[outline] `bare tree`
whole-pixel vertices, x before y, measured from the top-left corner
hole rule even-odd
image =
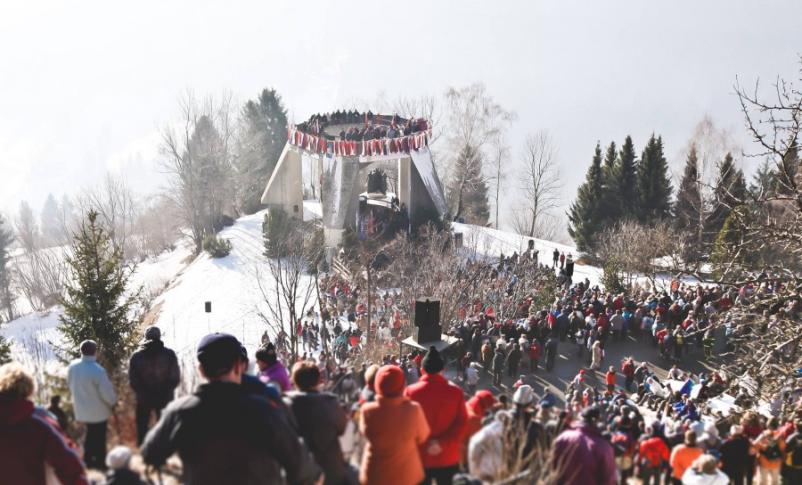
[[[456,182],[454,178],[463,177],[454,166],[467,148],[476,154],[482,166],[482,173],[486,168],[483,161],[495,159],[488,153],[492,150],[493,142],[499,139],[515,118],[515,113],[506,110],[492,98],[482,83],[477,83],[458,89],[453,87],[448,89],[445,96],[447,114],[445,118],[448,124],[444,127],[450,155],[448,159],[441,161],[443,166],[437,168],[441,171],[444,180],[451,180],[452,187]]]
[[[122,177],[107,173],[103,182],[98,186],[90,190],[86,190],[75,199],[80,212],[85,214],[92,210],[98,212],[100,223],[109,231],[114,245],[121,248],[127,260],[135,259],[139,256],[133,234],[135,222],[138,215],[138,207],[134,195]]]
[[[527,223],[525,234],[530,237],[543,237],[536,232],[543,226],[539,223],[548,212],[558,205],[561,186],[559,182],[559,173],[555,162],[556,149],[550,135],[544,131],[540,131],[527,137],[524,144],[522,156],[523,166],[523,172],[521,176],[521,189],[524,195],[525,211]]]
[[[491,182],[495,193],[494,202],[495,217],[494,222],[496,229],[500,229],[500,196],[502,191],[502,187],[506,177],[505,165],[509,162],[509,148],[503,133],[498,133],[492,143],[492,150],[493,174],[489,179]]]
[[[20,203],[19,213],[15,221],[16,236],[21,245],[26,252],[33,252],[39,245],[40,233],[39,228],[32,210],[26,200]]]
[[[270,241],[270,250],[281,255],[267,258],[265,270],[262,264],[256,266],[254,275],[262,297],[262,304],[256,312],[274,335],[286,334],[289,339],[290,351],[294,361],[298,355],[298,340],[300,336],[297,328],[302,316],[313,309],[318,300],[317,288],[314,267],[319,259],[322,249],[319,238],[320,236],[311,224],[299,223],[280,241]]]
[[[169,177],[170,186],[164,194],[171,198],[179,209],[183,222],[189,230],[197,252],[201,252],[204,235],[215,233],[223,213],[232,204],[234,192],[231,177],[231,154],[230,145],[233,139],[234,129],[231,110],[232,102],[231,95],[225,95],[219,101],[210,97],[199,103],[192,93],[188,92],[178,100],[181,116],[180,129],[165,128],[162,133],[161,153],[165,157],[161,166]]]
[[[65,283],[68,275],[63,252],[61,248],[41,248],[30,252],[27,251],[15,258],[14,272],[13,277],[17,291],[25,297],[31,308],[40,312],[57,304],[63,292]]]

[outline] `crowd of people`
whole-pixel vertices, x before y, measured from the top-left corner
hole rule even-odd
[[[29,371],[14,362],[0,367],[0,467],[11,484],[44,484],[52,474],[63,484],[88,484],[87,468],[106,472],[106,484],[141,483],[159,469],[178,474],[185,483],[451,484],[510,483],[614,484],[637,478],[643,483],[712,484],[802,483],[802,398],[793,393],[769,414],[759,412],[747,392],[733,397],[745,410],[725,414],[708,404],[730,389],[731,375],[721,369],[696,374],[682,370],[691,353],[707,356],[715,347],[727,348],[732,324],[725,316],[730,308],[782,290],[769,280],[736,288],[673,283],[666,291],[636,287],[627,293],[613,294],[573,278],[574,258],[555,250],[550,265],[541,260],[533,244],[524,253],[500,258],[497,263],[470,261],[461,269],[459,277],[481,282],[460,304],[455,316],[443,330],[456,342],[442,353],[434,347],[400,354],[396,340],[408,333],[414,300],[406,289],[372,292],[370,303],[360,284],[330,274],[321,278],[323,306],[297,323],[294,331],[302,346],[295,359],[286,334],[265,335],[252,363],[246,349],[233,335],[214,333],[201,339],[195,356],[205,383],[189,395],[174,398],[182,374],[174,352],[165,346],[157,327],[148,328],[128,367],[129,384],[135,399],[136,446],[148,470],[132,469],[133,447],[117,446],[107,453],[107,425],[116,413],[120,393],[96,358],[104,350],[91,340],[80,344],[81,358],[69,364],[67,379],[74,419],[85,427],[82,448],[67,435],[68,419],[56,397],[47,410],[31,402],[35,384]],[[547,388],[538,396],[531,377],[557,374],[565,359],[574,359],[581,369],[567,385],[562,401]],[[612,361],[605,351],[633,344],[655,346],[662,362]],[[800,318],[799,299],[792,299],[782,311],[793,318]],[[382,355],[372,363],[363,357],[371,349]],[[174,454],[180,458],[180,472],[167,462]],[[656,369],[671,366],[666,375]]]
[[[312,115],[309,120],[297,125],[296,129],[302,133],[318,136],[331,140],[362,141],[387,138],[397,138],[412,134],[426,131],[429,127],[427,121],[421,118],[405,119],[397,115],[388,116],[378,115],[371,112],[361,113],[356,110],[339,110],[331,113]],[[358,126],[342,127],[338,135],[331,134],[326,132],[326,127],[340,125],[362,125]]]

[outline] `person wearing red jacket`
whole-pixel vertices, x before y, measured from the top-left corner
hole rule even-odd
[[[432,345],[422,361],[423,375],[419,382],[406,388],[404,394],[422,407],[431,431],[428,440],[418,447],[426,476],[423,484],[451,485],[454,476],[459,470],[459,463],[461,458],[462,438],[467,424],[467,412],[462,389],[445,379],[442,373],[445,365],[438,351]]]
[[[530,371],[537,371],[540,354],[540,345],[537,339],[532,339],[532,342],[529,347],[529,355]]]
[[[463,438],[463,444],[462,457],[463,463],[467,463],[467,455],[470,438],[483,427],[483,420],[485,416],[496,404],[496,399],[490,391],[486,390],[479,390],[467,401],[466,406],[467,415],[466,426]]]
[[[49,466],[62,485],[87,485],[88,481],[81,459],[56,428],[43,418],[41,413],[35,412],[34,405],[30,399],[35,387],[33,377],[19,363],[10,363],[0,367],[0,467],[3,483],[22,485],[43,485],[47,483],[46,466]]]
[[[640,442],[638,454],[640,469],[644,484],[649,485],[653,480],[656,485],[659,485],[661,472],[665,464],[669,461],[670,453],[665,441],[661,435],[659,423],[653,423],[650,427],[649,437]]]

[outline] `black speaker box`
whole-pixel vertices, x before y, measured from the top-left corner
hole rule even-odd
[[[440,312],[440,300],[426,299],[416,300],[414,321],[415,325],[418,329],[416,341],[419,343],[436,342],[441,339]]]

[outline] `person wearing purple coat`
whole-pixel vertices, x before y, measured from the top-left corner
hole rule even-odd
[[[290,381],[289,374],[286,368],[278,359],[275,348],[271,343],[266,346],[258,350],[255,355],[258,366],[260,370],[259,375],[260,380],[266,384],[271,382],[277,384],[281,389],[282,393],[289,391],[292,387]]]
[[[601,434],[597,427],[596,423],[600,416],[601,410],[598,405],[587,407],[582,413],[582,419],[578,424],[562,432],[554,442],[550,463],[551,470],[554,476],[554,483],[559,483],[563,485],[614,485],[618,482],[613,447]]]

